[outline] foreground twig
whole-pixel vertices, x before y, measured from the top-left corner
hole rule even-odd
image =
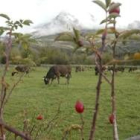
[[[99,72],[99,76],[96,88],[97,93],[96,91],[96,93],[95,108],[93,113],[93,117],[91,129],[90,133],[89,140],[93,140],[94,139],[95,131],[96,122],[99,109],[99,100],[101,87],[102,81],[102,61],[100,55],[97,54],[98,58],[98,64],[99,62],[98,66]]]
[[[25,139],[26,140],[31,140],[31,138],[30,137],[25,135],[24,133],[19,131],[12,127],[8,125],[4,122],[1,120],[0,121],[0,125],[7,130],[15,134],[16,135],[21,137]]]
[[[18,84],[26,73],[25,73],[21,75],[17,81],[12,87],[7,96],[4,103],[5,105],[8,101],[8,100],[10,97],[14,89]]]

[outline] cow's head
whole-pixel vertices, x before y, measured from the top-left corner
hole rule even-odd
[[[44,76],[43,80],[44,78],[44,83],[47,84],[49,84],[50,79],[45,76]]]

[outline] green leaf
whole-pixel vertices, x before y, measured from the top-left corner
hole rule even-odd
[[[24,36],[22,35],[24,34],[15,32],[11,34],[14,36],[16,37],[14,38],[18,38]]]
[[[22,45],[25,50],[29,49],[28,48],[28,44],[24,42],[23,41]]]
[[[31,20],[24,20],[23,23],[25,25],[29,25],[33,23]]]
[[[107,17],[111,19],[111,18],[115,18],[120,17],[120,15],[116,13],[112,13]]]
[[[14,24],[19,24],[20,22],[19,21],[15,21]]]
[[[21,22],[20,21],[16,21],[15,23],[14,21],[14,26],[18,26],[22,28],[23,26]]]
[[[108,33],[111,34],[119,34],[119,32],[113,27],[109,27],[107,30]]]
[[[3,31],[7,30],[10,30],[10,28],[6,27],[4,27],[0,26],[0,30],[5,30]]]
[[[113,23],[111,24],[115,23],[117,23],[115,22],[117,21],[110,19],[115,17],[119,17],[121,16],[115,13],[110,14],[106,19],[105,19],[100,22],[100,24],[107,23],[108,24],[110,24]]]
[[[99,29],[96,33],[96,35],[102,34],[103,33],[105,29]]]
[[[115,24],[117,22],[114,20],[108,20],[110,21],[106,24]]]
[[[18,27],[17,25],[14,26],[16,30]]]
[[[23,26],[20,22],[19,26],[22,28]]]
[[[0,14],[0,16],[7,19],[8,20],[10,20],[9,16],[8,16],[5,14]]]
[[[121,3],[114,3],[110,5],[108,11],[109,12],[113,10],[114,9],[119,8],[117,7],[121,6]]]
[[[108,22],[110,20],[107,18],[103,20],[99,23],[102,24]]]
[[[8,20],[7,22],[6,20],[7,25],[9,26],[13,26],[13,21]]]
[[[10,28],[6,27],[2,27],[1,25],[0,30],[0,35],[1,35],[6,31],[10,30]]]
[[[110,34],[119,33],[114,29],[116,28],[110,27],[108,28],[107,29],[107,33]],[[99,29],[96,33],[96,35],[99,35],[104,33],[105,29]]]
[[[24,20],[20,19],[20,22],[23,23],[23,21]]]
[[[94,0],[96,1],[92,1],[95,3],[101,7],[101,8],[105,10],[106,13],[107,9],[106,11],[106,6],[102,1],[98,0]]]
[[[109,4],[110,6],[111,0],[105,0],[106,4],[106,8],[108,8]]]
[[[0,34],[1,36],[4,32],[4,30],[2,29],[0,29]]]
[[[74,28],[73,29],[74,34],[76,41],[75,39],[76,43],[80,38],[80,34],[79,30],[78,30]]]

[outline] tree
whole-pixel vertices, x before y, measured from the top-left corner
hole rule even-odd
[[[5,65],[2,76],[0,81],[1,81],[0,101],[0,133],[1,131],[0,139],[5,140],[6,140],[6,137],[4,129],[11,132],[15,134],[15,137],[19,136],[24,139],[29,140],[31,139],[30,136],[29,136],[24,133],[19,131],[5,123],[4,116],[3,117],[4,108],[10,97],[14,89],[19,82],[23,76],[23,74],[15,84],[10,88],[12,89],[7,90],[9,87],[9,85],[7,81],[6,80],[6,76],[9,65],[11,49],[12,49],[13,42],[13,38],[16,39],[20,40],[20,33],[15,33],[14,31],[18,29],[19,27],[23,27],[24,25],[28,25],[28,26],[33,23],[32,22],[31,20],[23,20],[15,21],[15,22],[10,19],[10,17],[4,14],[0,14],[0,18],[1,17],[5,18],[5,24],[8,26],[4,27],[0,27],[0,35],[6,34],[6,40],[4,41],[4,45],[5,49],[3,53],[5,58]]]

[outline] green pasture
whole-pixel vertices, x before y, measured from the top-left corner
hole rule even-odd
[[[68,127],[79,125],[81,125],[80,116],[75,110],[74,106],[76,101],[80,100],[84,103],[85,109],[83,114],[84,122],[84,140],[88,140],[91,124],[93,113],[96,94],[96,86],[98,77],[94,75],[94,70],[92,69],[81,72],[75,73],[74,69],[73,67],[72,75],[69,86],[65,84],[65,78],[60,78],[60,84],[58,85],[55,79],[52,85],[45,85],[43,81],[43,76],[45,76],[49,68],[46,67],[34,67],[29,74],[30,75],[25,75],[22,80],[16,87],[13,92],[10,99],[6,105],[4,111],[4,115],[5,121],[9,124],[22,131],[24,122],[26,122],[30,131],[33,125],[35,125],[34,131],[31,134],[35,136],[38,131],[38,135],[36,139],[41,140],[62,140],[63,135],[65,130],[68,130]],[[129,74],[127,69],[124,73],[118,72],[115,78],[116,83],[115,87],[117,104],[117,119],[119,136],[120,140],[124,140],[129,137],[140,134],[140,74],[138,70]],[[103,78],[102,84],[100,100],[99,111],[97,122],[96,131],[96,136],[95,140],[112,140],[113,131],[112,130],[112,125],[109,123],[108,118],[112,110],[111,105],[110,87],[107,82]],[[17,81],[20,76],[20,74],[13,76],[10,75],[14,67],[10,67],[7,74],[6,79],[9,85],[8,92],[13,84]],[[70,134],[69,132],[67,136],[67,140],[80,140],[80,131],[72,129]],[[43,120],[36,120],[37,114],[41,114],[45,117]],[[12,135],[8,134],[9,140],[12,140]],[[106,76],[110,78],[110,74],[108,71]],[[2,70],[0,70],[0,75],[2,74]],[[57,110],[60,105],[60,111]],[[50,122],[50,125],[47,124]]]

